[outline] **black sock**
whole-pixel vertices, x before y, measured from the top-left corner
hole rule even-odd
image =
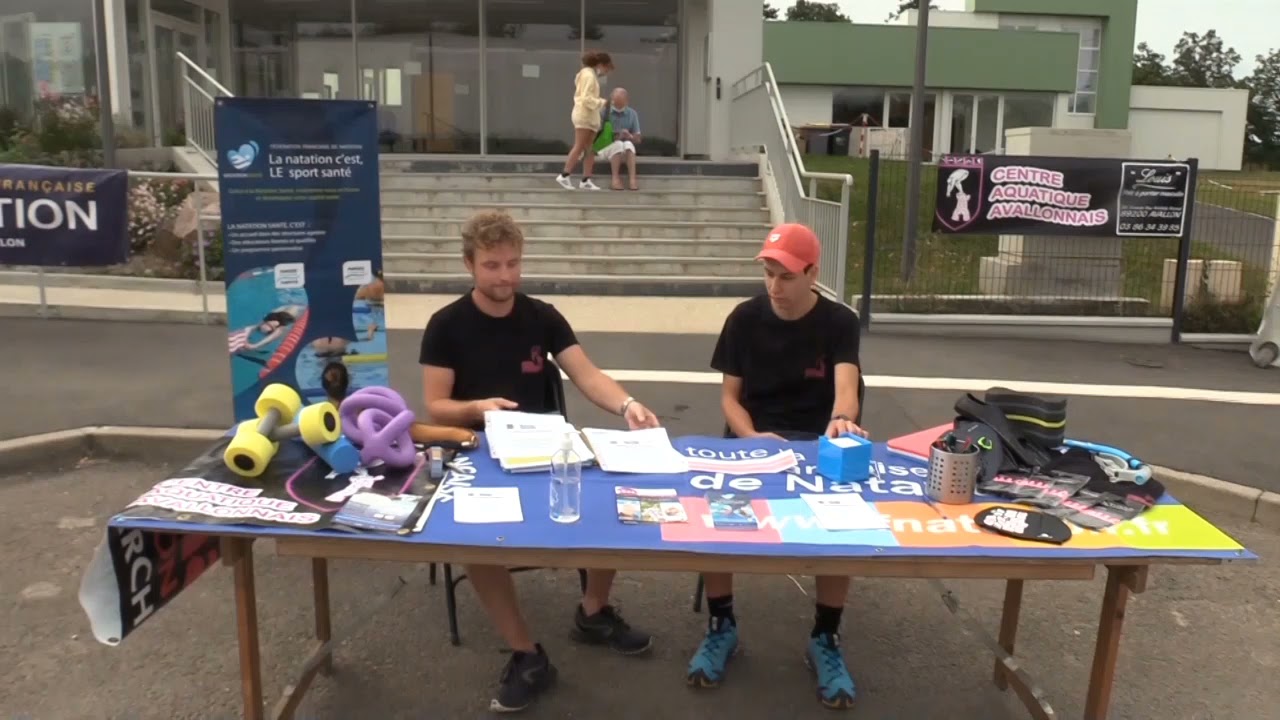
[[[823,634],[838,634],[844,607],[831,607],[820,604],[815,604],[815,623],[810,637],[816,637]]]
[[[736,619],[733,612],[733,596],[732,594],[721,597],[707,597],[707,603],[708,611],[712,618],[722,618],[736,623]]]

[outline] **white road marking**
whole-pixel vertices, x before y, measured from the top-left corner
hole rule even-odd
[[[879,388],[973,392],[982,392],[992,387],[1003,387],[1022,392],[1082,396],[1161,400],[1196,401],[1266,406],[1280,406],[1280,393],[1272,393],[1143,385],[1090,384],[983,378],[949,378],[881,375],[869,375],[865,378],[868,388]],[[713,372],[613,369],[603,371],[618,382],[708,385],[718,385],[721,381],[721,374]]]

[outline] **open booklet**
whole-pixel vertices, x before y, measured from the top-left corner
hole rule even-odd
[[[540,414],[515,411],[494,410],[485,413],[485,434],[491,457],[497,460],[503,469],[512,472],[536,472],[549,470],[553,456],[560,448],[566,433],[572,433],[575,452],[584,466],[595,461],[595,455],[575,427],[560,414]]]

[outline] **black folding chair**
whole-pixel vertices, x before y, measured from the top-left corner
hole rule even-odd
[[[567,417],[567,406],[560,369],[551,358],[547,357],[544,364],[544,376],[546,391],[546,406],[549,412],[557,412]],[[451,564],[442,562],[445,585],[446,605],[451,643],[456,646],[461,645],[458,625],[456,590],[457,585],[467,578],[465,573],[454,577]],[[581,589],[584,594],[587,586],[587,575],[585,569],[578,569]],[[429,581],[432,585],[436,584],[436,563],[431,563],[429,567]],[[518,567],[510,569],[512,573],[541,569],[536,567]]]
[[[702,574],[699,572],[695,592],[695,596],[693,604],[693,612],[697,613],[701,612],[702,602],[704,595],[704,580]],[[866,388],[864,381],[860,374],[858,391],[859,411],[853,422],[861,427],[863,414],[862,412],[863,408]],[[732,432],[726,422],[723,437],[728,438],[736,437]]]

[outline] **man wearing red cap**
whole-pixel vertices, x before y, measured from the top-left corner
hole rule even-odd
[[[756,259],[763,264],[766,293],[739,304],[726,319],[710,365],[723,374],[721,400],[729,436],[783,440],[812,440],[821,435],[866,434],[859,426],[861,413],[860,328],[857,316],[846,306],[816,293],[821,244],[812,230],[801,224],[782,224],[770,231]],[[839,625],[850,581],[846,575],[816,577],[816,616],[805,659],[817,675],[819,699],[831,709],[852,706],[856,691],[839,647]],[[733,611],[733,576],[727,573],[703,573],[710,618],[706,635],[690,663],[687,678],[691,685],[714,688],[722,681],[727,663],[738,647],[737,623]]]

